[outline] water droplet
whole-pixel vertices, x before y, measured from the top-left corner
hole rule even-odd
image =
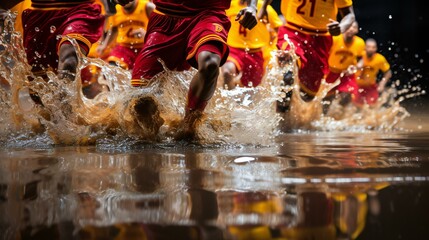
[[[34,30],[37,32],[39,32],[41,30],[37,27],[36,26]]]
[[[50,32],[53,33],[56,31],[56,27],[55,26],[51,26],[50,28]]]
[[[388,15],[390,16],[387,18],[392,19],[392,15]]]

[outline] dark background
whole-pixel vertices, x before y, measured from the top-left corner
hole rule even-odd
[[[415,86],[419,86],[428,92],[429,86],[429,38],[424,37],[429,29],[429,17],[427,5],[427,1],[421,0],[400,1],[396,0],[355,0],[353,3],[356,18],[359,23],[360,29],[359,36],[365,39],[371,37],[377,40],[380,53],[384,55],[391,65],[393,73],[392,80],[399,80],[402,87]],[[272,4],[275,9],[280,13],[280,0],[274,0]],[[429,94],[427,93],[417,98],[418,99],[424,98],[429,100]]]

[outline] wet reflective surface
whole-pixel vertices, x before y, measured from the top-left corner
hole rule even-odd
[[[400,129],[383,132],[374,131],[360,132],[297,132],[280,134],[269,146],[239,145],[226,146],[216,145],[206,146],[171,144],[132,144],[126,145],[98,144],[94,146],[3,147],[0,151],[0,239],[423,239],[427,237],[429,206],[429,115],[418,112],[422,105],[418,105],[408,118],[400,125]]]

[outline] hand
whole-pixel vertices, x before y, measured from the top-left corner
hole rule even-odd
[[[140,28],[136,29],[133,29],[133,30],[129,32],[129,37],[136,38],[144,38],[144,37],[146,33],[146,31],[144,29]]]
[[[358,70],[357,66],[353,65],[349,65],[347,69],[345,71],[345,75],[347,76],[351,75],[356,74],[356,73]]]
[[[267,10],[262,7],[257,14],[257,18],[260,19],[267,19],[268,17],[268,15]]]
[[[235,19],[235,21],[239,21],[239,23],[243,26],[248,29],[251,29],[256,26],[257,22],[256,14],[256,10],[254,7],[250,6],[240,10]]]
[[[327,25],[328,31],[332,36],[336,36],[341,34],[341,32],[340,23],[337,21],[330,19],[329,18],[329,23]]]

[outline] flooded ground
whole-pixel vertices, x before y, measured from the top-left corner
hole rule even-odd
[[[95,146],[9,147],[0,149],[0,239],[423,239],[427,237],[429,206],[429,114],[420,112],[422,102],[409,105],[411,116],[402,122],[396,131],[338,132],[309,131],[279,134],[268,146],[243,145],[209,146],[171,144],[130,144],[126,146],[101,143]]]

